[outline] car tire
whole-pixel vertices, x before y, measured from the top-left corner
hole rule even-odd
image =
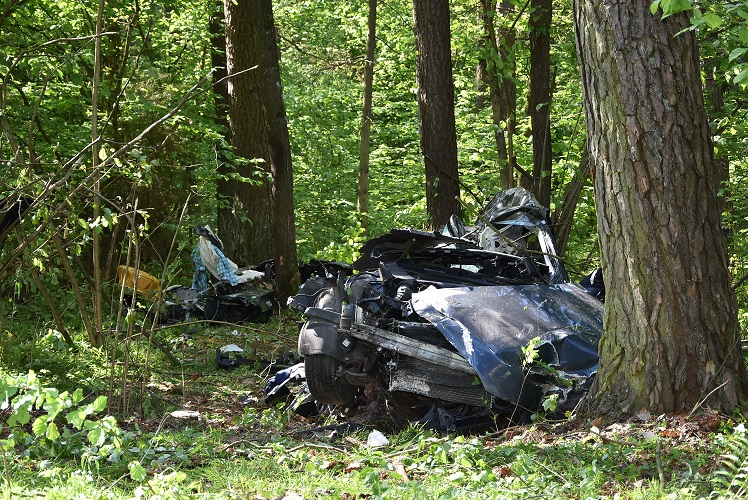
[[[311,394],[318,403],[330,405],[341,405],[349,403],[355,399],[357,388],[337,378],[336,373],[342,363],[331,356],[320,354],[305,356],[305,371],[307,383]]]

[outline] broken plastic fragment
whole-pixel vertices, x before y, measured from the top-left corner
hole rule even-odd
[[[375,430],[371,431],[367,439],[367,446],[374,448],[377,447],[381,447],[389,445],[388,439],[379,431],[375,429]]]
[[[238,352],[244,352],[244,350],[235,344],[230,344],[224,346],[220,348],[221,353]]]

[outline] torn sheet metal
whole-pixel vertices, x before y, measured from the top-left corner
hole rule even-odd
[[[522,347],[528,345],[535,336],[541,339],[537,348],[539,359],[555,369],[573,376],[589,377],[596,372],[598,364],[597,344],[603,331],[602,318],[602,304],[576,285],[570,284],[553,285],[483,286],[439,289],[432,287],[413,295],[412,303],[417,314],[433,323],[475,370],[488,392],[508,402],[528,404],[524,397],[539,392],[526,386]]]

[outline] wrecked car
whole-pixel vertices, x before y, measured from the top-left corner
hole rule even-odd
[[[137,295],[158,303],[158,321],[166,323],[188,321],[192,318],[205,319],[211,321],[235,323],[252,322],[258,323],[268,321],[277,309],[272,272],[272,263],[268,262],[252,267],[240,267],[224,254],[223,243],[209,226],[196,225],[193,233],[198,236],[198,241],[191,254],[193,266],[193,277],[191,286],[176,284],[162,289],[159,279],[141,270],[122,265],[117,268],[118,282],[124,289],[123,298],[128,305],[132,303],[135,289]]]
[[[298,341],[299,352],[304,358],[306,378],[311,395],[321,404],[355,406],[379,395],[394,412],[439,428],[467,428],[498,420],[523,421],[544,405],[550,411],[563,412],[573,408],[590,385],[598,366],[598,344],[602,331],[602,302],[572,282],[557,252],[545,209],[522,187],[498,193],[479,214],[475,224],[467,226],[455,215],[439,233],[400,228],[369,241],[361,248],[361,257],[353,264],[356,274],[309,278],[288,304],[304,313],[306,321],[301,328]]]

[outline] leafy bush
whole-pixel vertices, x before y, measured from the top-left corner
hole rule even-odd
[[[9,415],[0,425],[0,432],[4,437],[0,442],[4,454],[14,450],[18,457],[31,459],[80,457],[83,464],[94,465],[104,460],[114,463],[119,462],[128,442],[132,441],[133,433],[121,431],[115,418],[111,416],[97,416],[106,409],[107,401],[105,396],[99,396],[91,402],[85,402],[82,389],[78,388],[72,394],[67,391],[60,393],[56,388],[44,387],[34,372],[18,375],[3,374],[0,378],[0,409]]]

